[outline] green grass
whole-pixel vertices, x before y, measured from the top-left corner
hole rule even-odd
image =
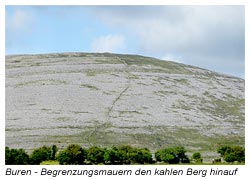
[[[189,84],[187,79],[181,78],[183,79],[175,79],[176,82],[184,85],[188,85]]]
[[[97,87],[89,84],[81,84],[80,87],[83,88],[88,88],[94,90],[99,90]]]
[[[162,162],[155,164],[150,164],[153,165],[169,165],[174,166],[178,165],[176,166],[181,165],[244,165],[244,163],[240,163],[236,162],[232,163],[223,162],[217,163],[208,162],[204,162],[194,163],[196,162],[185,163],[171,164],[163,162]]]
[[[164,162],[160,162],[160,163],[149,164],[152,165],[172,165],[170,166],[179,165],[244,165],[244,163],[236,163],[238,162],[232,163],[223,162],[221,163],[204,162],[196,163],[192,162],[188,163],[170,164]],[[54,160],[50,160],[46,161],[43,161],[39,164],[42,165],[60,165],[59,162],[60,161]]]
[[[87,71],[86,74],[88,76],[96,76],[96,72],[94,71]]]
[[[245,119],[245,115],[241,111],[245,104],[245,99],[237,98],[235,98],[230,95],[226,94],[226,99],[219,99],[209,94],[207,91],[202,94],[210,98],[211,100],[209,101],[203,100],[203,103],[210,103],[214,105],[215,107],[200,108],[201,111],[207,112],[223,118],[228,116],[232,116],[237,118],[241,120],[243,120]]]
[[[131,74],[131,76],[130,74],[128,78],[131,79],[139,79],[139,76],[137,75]]]
[[[49,79],[47,80],[42,80],[30,81],[17,84],[15,87],[20,87],[32,85],[38,84],[41,85],[56,85],[63,84],[67,84],[67,81],[57,80],[53,79]]]
[[[170,166],[179,165],[244,165],[244,163],[236,163],[238,162],[232,163],[223,162],[221,163],[214,163],[210,162],[212,163],[209,162],[195,163],[192,162],[188,163],[171,164],[170,164],[162,162],[158,163],[150,164],[151,165],[172,165]],[[54,160],[50,160],[46,161],[42,161],[40,164],[41,165],[60,165],[59,162],[60,161]]]
[[[242,118],[243,118],[243,116],[241,112],[240,113],[241,107],[241,105],[244,104],[244,100],[238,99],[240,100],[233,100],[225,101],[217,99],[217,100],[214,101],[214,105],[216,106],[215,111],[216,114],[218,114],[222,116],[231,115],[236,116]]]
[[[151,133],[139,133],[133,134],[129,133],[131,130],[136,132],[136,129],[142,127],[129,127],[119,128],[122,132],[109,131],[110,128],[113,128],[113,125],[109,123],[105,124],[96,123],[95,127],[89,127],[86,129],[83,128],[81,133],[76,134],[68,136],[53,137],[49,137],[46,139],[54,142],[58,141],[67,142],[73,143],[74,142],[85,144],[91,143],[92,145],[109,146],[123,144],[129,144],[136,147],[148,147],[153,152],[158,149],[166,147],[179,146],[185,146],[189,153],[193,153],[198,151],[202,153],[205,152],[216,152],[218,147],[224,145],[233,146],[237,145],[241,146],[245,144],[245,140],[244,137],[233,135],[227,135],[227,136],[216,134],[208,136],[202,133],[199,127],[180,128],[176,127],[156,126],[146,126],[142,128],[146,131]],[[214,127],[210,126],[209,128],[213,129]],[[87,142],[86,137],[89,137]]]
[[[191,106],[182,101],[179,101],[178,99],[177,103],[179,104],[176,104],[172,105],[172,108],[175,109],[191,110],[192,109]]]
[[[234,135],[221,135],[217,134],[211,135],[202,134],[202,130],[198,127],[183,127],[181,128],[168,126],[146,126],[142,129],[146,132],[138,133],[131,133],[131,132],[136,132],[138,128],[143,128],[141,127],[115,127],[110,123],[103,124],[96,122],[91,121],[91,126],[87,127],[61,127],[70,129],[70,128],[82,130],[81,132],[72,135],[52,136],[45,136],[44,141],[48,143],[55,142],[62,144],[82,144],[87,147],[90,146],[94,146],[109,147],[123,145],[130,145],[134,147],[148,147],[152,153],[159,149],[176,146],[184,146],[188,153],[192,154],[195,152],[200,152],[204,160],[207,159],[203,164],[207,162],[212,162],[212,159],[219,158],[219,154],[218,156],[211,155],[206,153],[214,152],[213,153],[217,151],[218,147],[226,145],[230,146],[234,146],[238,145],[241,146],[245,144],[245,138],[240,136]],[[115,132],[113,128],[119,128],[119,131]],[[209,128],[213,129],[214,127],[210,126]],[[93,128],[93,122],[95,125]]]
[[[125,111],[119,111],[120,115],[127,114],[133,114],[131,113],[139,114],[143,114],[141,112],[137,111],[129,111],[123,110]]]
[[[33,63],[29,66],[40,66],[41,64],[41,62],[36,62],[34,63]]]
[[[135,55],[118,55],[122,60],[126,62],[126,64],[131,65],[137,65],[141,66],[150,65],[162,68],[164,68],[164,72],[170,73],[185,74],[193,74],[192,72],[184,68],[184,65],[178,63],[167,61],[163,61],[158,59],[146,57]],[[159,70],[160,72],[160,69]]]
[[[67,121],[71,118],[67,117],[59,117],[55,119],[58,121]]]
[[[96,59],[95,62],[102,64],[122,64],[122,63],[119,59],[112,55],[110,56],[107,58],[107,57],[100,59]]]
[[[45,108],[40,109],[43,111],[50,111],[52,109]]]
[[[20,63],[22,61],[18,60],[14,60],[14,61],[10,63]]]
[[[41,165],[59,165],[59,162],[55,160],[47,160],[49,161],[44,161],[39,164]]]
[[[71,113],[78,114],[86,114],[91,112],[85,111],[74,111]]]

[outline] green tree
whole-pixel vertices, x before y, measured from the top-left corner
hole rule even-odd
[[[162,150],[157,150],[155,153],[155,158],[157,162],[161,162],[162,161],[161,156]]]
[[[52,152],[51,147],[43,146],[43,147],[35,149],[32,153],[30,157],[31,163],[31,164],[38,165],[43,161],[50,160],[51,158],[51,156]]]
[[[226,153],[224,156],[224,160],[227,162],[234,163],[232,162],[236,161],[236,158],[234,154],[232,153]]]
[[[151,152],[146,148],[133,148],[129,146],[122,146],[118,148],[117,147],[113,147],[110,149],[105,149],[104,156],[105,165],[106,164],[129,164],[133,163],[138,164],[143,164],[147,163],[148,164],[153,162]]]
[[[171,164],[177,164],[181,162],[182,163],[190,163],[190,161],[187,155],[185,154],[186,152],[185,148],[181,146],[176,146],[178,147],[168,148],[162,149],[155,152],[155,155],[156,161],[161,162],[163,161],[164,162]]]
[[[226,154],[231,152],[232,150],[233,149],[229,146],[221,146],[223,147],[219,147],[217,151],[223,158]]]
[[[133,164],[134,163],[143,164],[144,163],[143,159],[143,155],[141,151],[139,150],[141,149],[134,148],[128,153],[129,157],[129,158]]]
[[[13,160],[13,156],[12,158],[9,147],[5,147],[5,164],[8,165],[12,164]]]
[[[221,146],[223,147],[219,147],[217,151],[221,156],[222,157],[223,157],[226,162],[234,163],[232,162],[237,161],[241,163],[241,162],[245,162],[245,148],[238,146],[233,147],[227,146]]]
[[[203,159],[201,157],[201,153],[197,152],[195,152],[194,154],[193,152],[192,158],[195,163],[202,163],[203,161]]]
[[[113,164],[111,165],[118,164],[122,164],[123,162],[123,156],[121,151],[116,147],[112,147],[111,149],[105,149],[104,152],[105,150],[104,155],[104,160],[105,164]]]
[[[241,162],[239,163],[244,162],[245,162],[245,148],[239,146],[235,146],[233,149],[234,154],[236,161]]]
[[[145,148],[144,148],[140,149],[140,150],[142,154],[142,158],[145,164],[146,163],[149,164],[147,163],[152,164],[153,162],[152,153],[148,150],[150,149]]]
[[[179,162],[179,160],[174,153],[170,152],[167,153],[166,152],[162,158],[163,161],[170,164],[178,164]]]
[[[87,160],[92,164],[98,164],[105,163],[104,158],[104,156],[105,150],[101,148],[94,146],[95,147],[90,147],[87,152]]]
[[[195,152],[194,154],[193,152],[192,159],[196,160],[201,158],[201,154],[199,152]]]
[[[190,163],[190,161],[186,154],[185,155],[186,151],[185,148],[181,146],[176,146],[178,147],[174,147],[174,152],[178,158],[181,163]]]
[[[118,147],[119,152],[121,161],[121,164],[131,164],[131,158],[129,154],[130,154],[131,151],[132,153],[133,148],[131,146],[127,145],[123,146]]]
[[[73,145],[69,145],[66,149],[62,151],[58,154],[57,159],[61,165],[80,165],[84,164],[86,158],[87,152],[87,151],[80,146],[75,144],[71,144]]]
[[[177,151],[173,148],[167,148],[160,150],[156,151],[155,156],[157,161],[162,162],[160,161],[164,161],[166,163],[173,164],[177,164],[181,161],[180,160],[177,155],[176,152]]]
[[[56,158],[56,154],[58,150],[58,149],[56,145],[52,145],[51,150],[51,160],[55,160]]]
[[[28,165],[30,163],[29,156],[23,149],[9,149],[9,147],[5,147],[5,164],[8,165]]]
[[[129,159],[134,163],[144,164],[147,163],[152,163],[152,155],[150,151],[146,148],[135,148],[131,151],[130,151],[129,155]]]

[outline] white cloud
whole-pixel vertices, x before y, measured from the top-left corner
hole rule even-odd
[[[16,10],[10,13],[10,12],[6,10],[6,24],[5,28],[6,36],[6,53],[9,53],[9,48],[10,50],[13,46],[17,50],[21,47],[25,46],[25,42],[28,41],[24,38],[26,37],[25,35],[32,33],[32,32],[34,25],[35,19],[32,13],[31,12],[20,9],[16,9]]]
[[[18,9],[19,10],[14,11],[13,14],[9,15],[11,14],[7,13],[6,22],[6,26],[7,30],[8,30],[12,32],[29,31],[31,30],[31,26],[30,26],[34,20],[32,15],[30,14],[26,11]]]
[[[125,40],[124,36],[120,35],[115,35],[109,34],[111,35],[102,36],[95,38],[92,43],[91,46],[92,51],[97,52],[118,52],[123,49],[125,48]]]
[[[104,23],[108,24],[114,28],[117,27],[125,29],[136,36],[136,39],[140,52],[134,52],[157,57],[164,57],[167,53],[178,57],[180,54],[184,61],[188,64],[194,65],[215,70],[219,70],[218,65],[220,61],[223,65],[225,72],[233,74],[244,72],[244,68],[240,68],[244,62],[245,47],[244,46],[245,42],[244,27],[245,29],[244,10],[244,6],[122,6],[109,6],[105,7],[98,7],[94,10],[96,18],[100,19]],[[233,62],[239,66],[229,66]]]
[[[166,54],[163,56],[159,57],[159,59],[169,61],[174,61],[180,63],[186,63],[182,60],[184,59],[180,56],[179,56],[172,54]]]

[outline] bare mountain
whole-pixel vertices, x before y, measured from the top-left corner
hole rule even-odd
[[[185,146],[189,152],[200,151],[206,159],[217,157],[216,150],[219,145],[244,145],[245,117],[244,79],[224,75],[207,70],[183,64],[135,55],[126,55],[105,53],[101,54],[89,53],[61,53],[59,54],[20,55],[6,56],[6,146],[13,148],[23,148],[29,151],[40,146],[55,144],[60,147],[64,147],[73,142],[87,147],[92,145],[109,146],[123,144],[149,148],[153,151],[165,147],[179,145]]]

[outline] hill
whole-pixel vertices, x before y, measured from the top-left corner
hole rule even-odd
[[[13,148],[23,148],[29,151],[37,147],[55,144],[62,148],[73,142],[87,147],[95,145],[109,147],[113,145],[126,144],[137,147],[147,147],[153,151],[160,148],[177,145],[185,146],[189,152],[200,151],[205,158],[209,159],[219,156],[215,153],[218,146],[223,145],[244,145],[245,113],[244,80],[242,79],[221,74],[204,69],[183,64],[135,55],[131,55],[103,53],[60,53],[56,54],[20,55],[6,56],[6,146]]]

